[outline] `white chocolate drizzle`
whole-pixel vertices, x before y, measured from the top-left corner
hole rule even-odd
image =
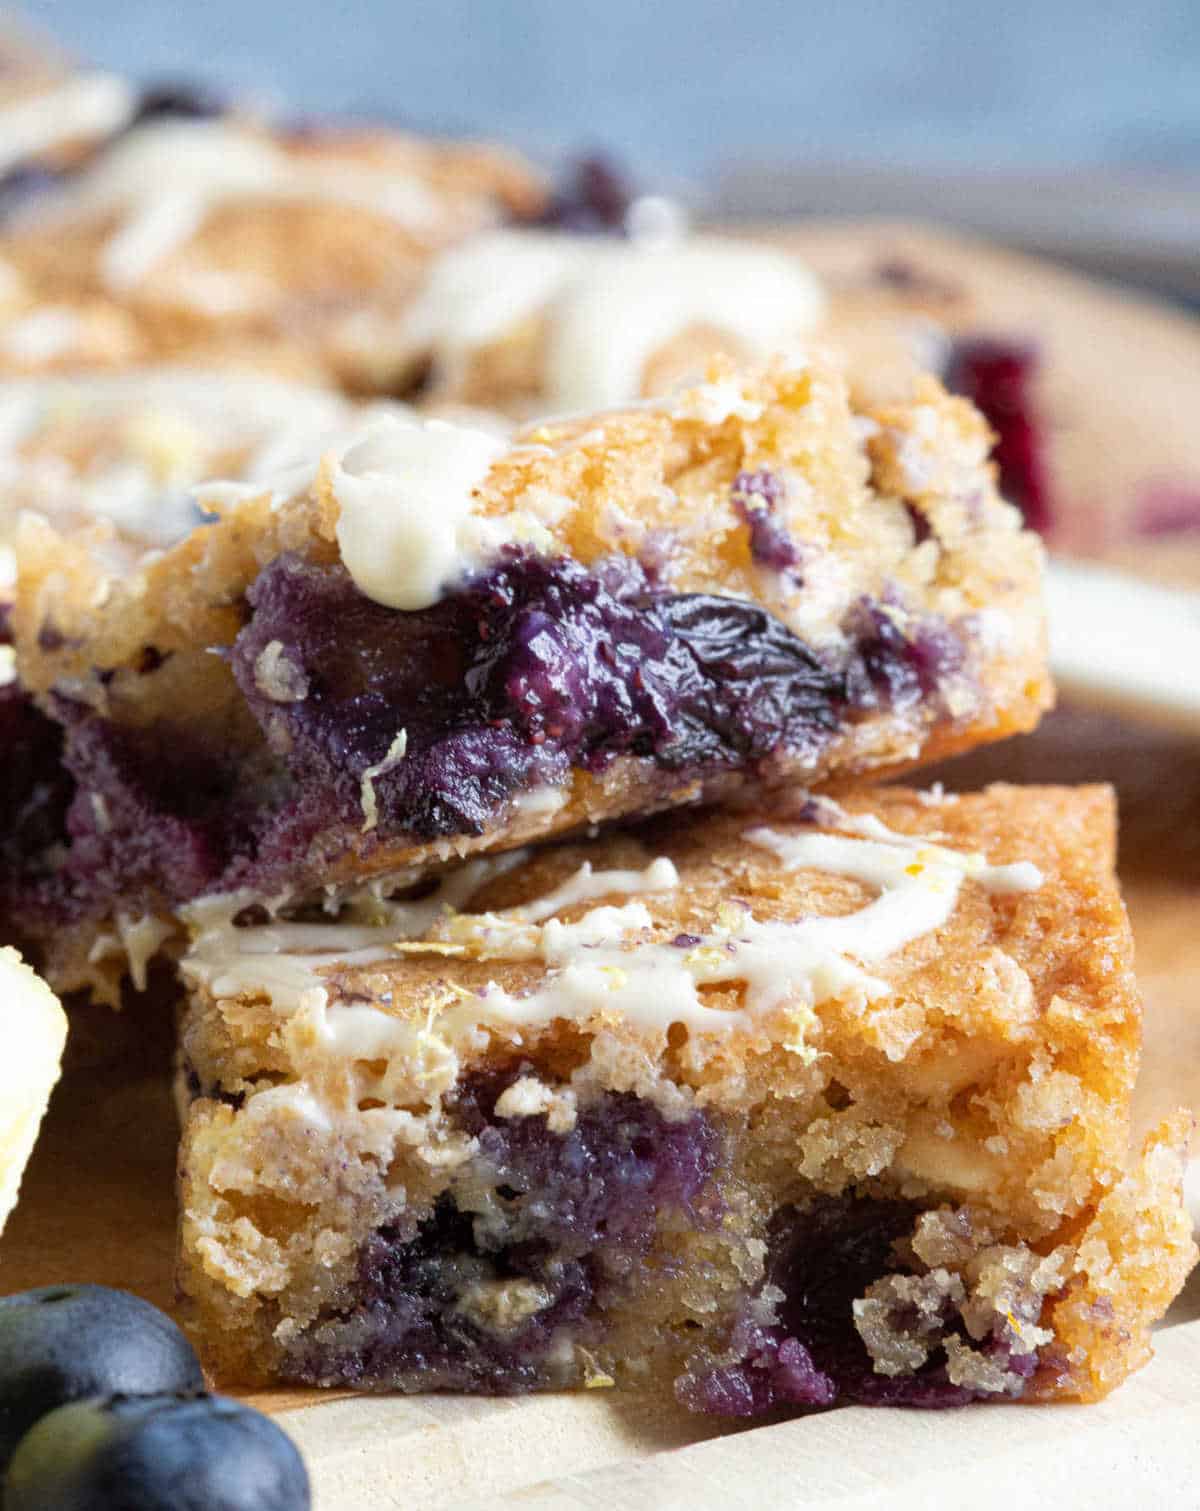
[[[63,144],[106,136],[122,128],[132,117],[138,103],[135,92],[128,82],[112,74],[91,73],[71,77],[49,88],[41,90],[0,109],[0,173],[8,171],[26,159],[42,155]]]
[[[393,740],[384,757],[364,770],[360,783],[361,805],[364,816],[362,832],[367,833],[375,828],[378,820],[378,810],[374,784],[375,780],[395,769],[404,759],[407,749],[407,730],[401,729]]]
[[[438,200],[416,175],[401,172],[391,163],[380,166],[290,153],[265,133],[228,119],[150,122],[131,130],[59,194],[38,207],[35,218],[51,223],[105,215],[118,215],[120,224],[102,252],[102,276],[113,293],[127,293],[198,230],[215,210],[226,204],[247,200],[324,203],[367,210],[395,222],[419,238],[435,234],[443,212]]]
[[[689,328],[702,325],[728,332],[756,359],[786,350],[808,335],[824,313],[824,296],[816,277],[796,258],[770,248],[713,237],[644,239],[624,242],[524,230],[501,230],[474,237],[439,257],[406,319],[406,339],[414,349],[430,351],[443,375],[453,382],[476,352],[518,330],[524,321],[544,313],[547,327],[541,381],[545,407],[566,411],[604,409],[629,402],[640,396],[646,364],[654,353]]]
[[[878,893],[872,900],[846,915],[759,920],[746,903],[724,902],[703,935],[653,939],[654,920],[642,897],[678,887],[675,866],[661,857],[642,871],[578,871],[550,894],[500,914],[459,912],[485,882],[516,861],[511,856],[473,862],[452,874],[432,896],[418,903],[388,904],[378,924],[278,924],[241,930],[231,927],[231,904],[220,900],[190,910],[199,937],[182,965],[186,976],[215,997],[262,994],[284,1016],[301,1010],[312,1017],[330,1053],[370,1060],[413,1047],[415,1034],[450,1051],[472,1044],[491,1026],[511,1031],[559,1020],[628,1026],[657,1037],[678,1023],[707,1036],[756,1021],[798,1054],[812,1056],[806,1037],[820,1003],[852,995],[869,1002],[890,993],[889,981],[872,972],[917,940],[946,925],[965,880],[1002,895],[1034,891],[1043,881],[1031,862],[991,866],[983,856],[896,834],[879,824],[877,838],[760,827],[746,831],[746,841],[773,855],[784,868],[847,877]],[[466,992],[450,983],[445,1002],[424,1028],[372,1004],[330,1002],[328,973],[393,960],[397,954],[483,960],[538,961],[546,972],[534,990],[519,996],[490,981],[482,991]],[[741,986],[741,1006],[710,1006],[703,988]],[[583,902],[623,894],[633,900],[593,907],[571,922],[552,915]]]
[[[585,862],[571,877],[552,892],[518,910],[530,923],[539,923],[571,906],[615,893],[663,893],[673,891],[679,886],[679,875],[673,863],[665,857],[659,857],[643,870],[594,870],[590,862]]]

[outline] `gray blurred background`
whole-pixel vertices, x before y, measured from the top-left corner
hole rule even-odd
[[[215,0],[181,6],[150,0],[34,0],[25,12],[85,57],[149,77],[203,78],[296,110],[377,113],[429,127],[496,133],[549,154],[601,146],[632,166],[644,182],[666,185],[726,214],[780,214],[809,209],[939,214],[1024,244],[1102,260],[1121,254],[1186,285],[1200,258],[1200,0],[1136,0],[1121,6],[1090,0],[863,0],[852,6],[788,0],[356,0],[324,5],[278,0]]]

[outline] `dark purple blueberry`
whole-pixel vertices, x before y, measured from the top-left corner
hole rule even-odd
[[[825,1407],[833,1404],[838,1394],[834,1381],[815,1366],[811,1354],[797,1338],[786,1336],[781,1329],[757,1329],[738,1362],[712,1368],[694,1377],[686,1376],[677,1385],[677,1397],[691,1410],[712,1415],[732,1417],[753,1417],[784,1407]]]
[[[154,1306],[128,1293],[93,1285],[65,1285],[48,1287],[0,1298],[0,1474],[23,1436],[40,1418],[59,1407],[87,1396],[122,1393],[185,1392],[203,1390],[204,1380],[196,1354],[178,1327]]]
[[[25,1436],[12,1460],[5,1485],[4,1511],[307,1511],[311,1504],[308,1475],[293,1441],[268,1417],[231,1399],[206,1395],[155,1394],[140,1396],[97,1397],[67,1405],[47,1415]]]
[[[733,507],[749,529],[751,555],[759,565],[782,571],[795,566],[799,559],[799,551],[784,526],[774,517],[785,496],[784,484],[780,478],[765,468],[753,472],[743,471],[737,475],[733,488]]]
[[[944,681],[963,669],[963,646],[944,623],[929,620],[910,628],[886,603],[863,598],[842,625],[855,649],[847,668],[850,701],[859,709],[902,710],[937,694]]]
[[[947,623],[903,615],[897,605],[864,600],[847,619],[848,648],[841,656],[819,655],[772,615],[745,598],[661,592],[652,573],[622,554],[592,565],[511,550],[490,571],[421,612],[397,612],[365,598],[344,569],[283,555],[266,566],[248,593],[245,625],[227,654],[247,707],[266,737],[258,747],[233,749],[226,728],[196,724],[116,725],[82,704],[58,697],[54,711],[66,731],[63,760],[69,779],[55,812],[66,802],[67,856],[31,904],[45,927],[120,906],[144,911],[176,905],[204,892],[249,887],[264,893],[321,886],[338,846],[363,843],[363,782],[374,767],[375,842],[419,842],[484,832],[514,795],[578,769],[598,774],[623,755],[653,761],[667,781],[707,778],[781,757],[812,764],[845,721],[929,698],[938,710],[942,681],[963,669],[962,647]],[[402,727],[408,740],[404,759],[378,771]],[[754,474],[755,496],[772,497],[773,482]],[[258,678],[268,646],[272,676]],[[154,676],[155,652],[138,669]]]
[[[770,1226],[765,1284],[782,1293],[775,1323],[767,1327],[755,1322],[750,1308],[735,1325],[729,1347],[739,1361],[687,1374],[676,1388],[681,1400],[693,1410],[746,1417],[784,1406],[822,1406],[836,1402],[943,1409],[967,1404],[986,1393],[951,1383],[936,1348],[927,1363],[914,1373],[895,1376],[879,1374],[854,1324],[853,1303],[877,1280],[899,1269],[894,1244],[910,1233],[919,1209],[907,1202],[848,1197],[818,1198],[804,1206],[780,1209]],[[981,1350],[1005,1364],[1013,1375],[1027,1380],[1037,1367],[1036,1355],[1014,1358],[1003,1339],[992,1337]],[[947,1301],[944,1332],[963,1334],[961,1319]]]
[[[607,158],[601,155],[591,155],[580,158],[570,171],[568,179],[552,196],[548,204],[535,219],[534,224],[576,232],[622,232],[633,195],[631,187],[624,174]]]
[[[555,1373],[554,1344],[564,1336],[584,1344],[602,1337],[605,1307],[625,1293],[655,1238],[661,1213],[696,1227],[712,1228],[721,1218],[711,1184],[722,1146],[716,1126],[702,1114],[670,1122],[652,1106],[629,1095],[607,1094],[580,1110],[573,1129],[552,1133],[543,1115],[504,1120],[495,1114],[496,1100],[517,1074],[472,1076],[454,1102],[459,1127],[477,1139],[477,1153],[459,1176],[466,1191],[492,1187],[498,1200],[484,1219],[458,1207],[452,1190],[420,1226],[401,1221],[376,1231],[361,1252],[355,1306],[321,1320],[298,1345],[288,1366],[289,1378],[311,1383],[511,1393],[567,1383]],[[525,1282],[539,1304],[514,1327],[489,1332],[459,1304],[468,1289],[500,1281]]]
[[[561,778],[570,766],[601,772],[620,754],[647,755],[672,772],[762,759],[777,749],[812,750],[833,731],[843,680],[777,620],[745,600],[656,593],[636,565],[621,560],[589,571],[572,560],[513,553],[492,572],[422,612],[400,615],[363,597],[342,568],[318,568],[285,556],[266,567],[250,594],[254,617],[233,648],[234,671],[253,711],[306,786],[315,785],[340,804],[343,823],[359,814],[362,772],[383,759],[402,721],[408,735],[405,759],[374,782],[380,835],[400,827],[417,837],[480,832],[506,797],[532,783]],[[255,681],[259,657],[275,641],[308,691],[302,699],[274,703]]]
[[[0,762],[4,774],[0,789],[0,868],[14,867],[65,837],[65,819],[74,786],[62,765],[63,733],[61,726],[40,711],[17,681],[0,686]]]
[[[148,122],[167,119],[186,120],[202,120],[215,118],[223,114],[226,107],[221,97],[207,86],[191,82],[163,80],[143,86],[136,111],[130,123],[130,128]]]
[[[68,731],[64,762],[77,779],[77,790],[66,817],[71,844],[69,872],[100,894],[146,897],[147,903],[165,890],[176,899],[199,894],[219,875],[237,838],[237,769],[225,753],[213,755],[183,729],[167,724],[133,727],[96,719],[83,709],[60,699],[57,710]],[[98,813],[95,797],[104,804]]]
[[[1039,357],[1033,346],[987,337],[958,340],[953,349],[947,371],[947,387],[973,401],[996,434],[993,456],[998,468],[1000,488],[1005,498],[1020,509],[1028,527],[1048,536],[1054,524],[1046,452],[1046,439],[1036,412],[1032,390],[1039,366]]]

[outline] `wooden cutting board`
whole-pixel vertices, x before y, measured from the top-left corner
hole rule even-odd
[[[1200,1504],[1200,1444],[1195,1403],[1200,1399],[1200,1286],[1195,1280],[1158,1331],[1156,1360],[1108,1400],[1096,1407],[996,1407],[927,1414],[847,1408],[809,1417],[721,1429],[664,1401],[599,1393],[496,1401],[450,1398],[353,1398],[280,1391],[250,1398],[279,1418],[306,1452],[320,1511],[506,1506],[552,1511],[685,1507],[831,1506],[843,1511],[891,1511],[969,1503],[974,1511],[1007,1511],[1036,1497],[1064,1511],[1158,1503],[1170,1507]],[[124,1287],[167,1309],[172,1308],[174,1121],[168,1084],[170,1025],[165,1018],[89,1011],[77,1021],[67,1071],[56,1095],[18,1207],[0,1246],[0,1292],[74,1279]],[[1200,1111],[1200,746],[1186,739],[1067,711],[1054,715],[1037,735],[961,760],[937,775],[961,787],[988,780],[1115,781],[1123,804],[1121,871],[1134,924],[1147,1017],[1142,1121],[1181,1101]],[[1200,335],[1182,318],[1108,296],[1028,260],[987,253],[1028,288],[1053,290],[1056,306],[1075,293],[1093,326],[1110,312],[1107,340],[1125,345],[1131,365],[1192,351],[1191,408],[1200,407]],[[976,265],[964,244],[920,232],[921,243],[967,274]],[[1077,395],[1111,375],[1079,370],[1055,378]],[[1200,476],[1200,434],[1191,426],[1181,464]],[[1182,554],[1151,552],[1151,570],[1177,576]]]

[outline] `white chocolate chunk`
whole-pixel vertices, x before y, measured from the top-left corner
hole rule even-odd
[[[471,514],[473,493],[505,446],[497,437],[442,421],[408,422],[397,419],[381,424],[331,460],[331,482],[340,510],[336,533],[343,562],[360,590],[375,601],[396,609],[415,610],[428,607],[479,562],[464,538],[463,527]]]
[[[58,1079],[67,1026],[65,1015],[50,988],[10,949],[0,949],[0,1034],[5,1052],[0,1057],[0,1232],[16,1202],[20,1181],[32,1149],[53,1087]]]

